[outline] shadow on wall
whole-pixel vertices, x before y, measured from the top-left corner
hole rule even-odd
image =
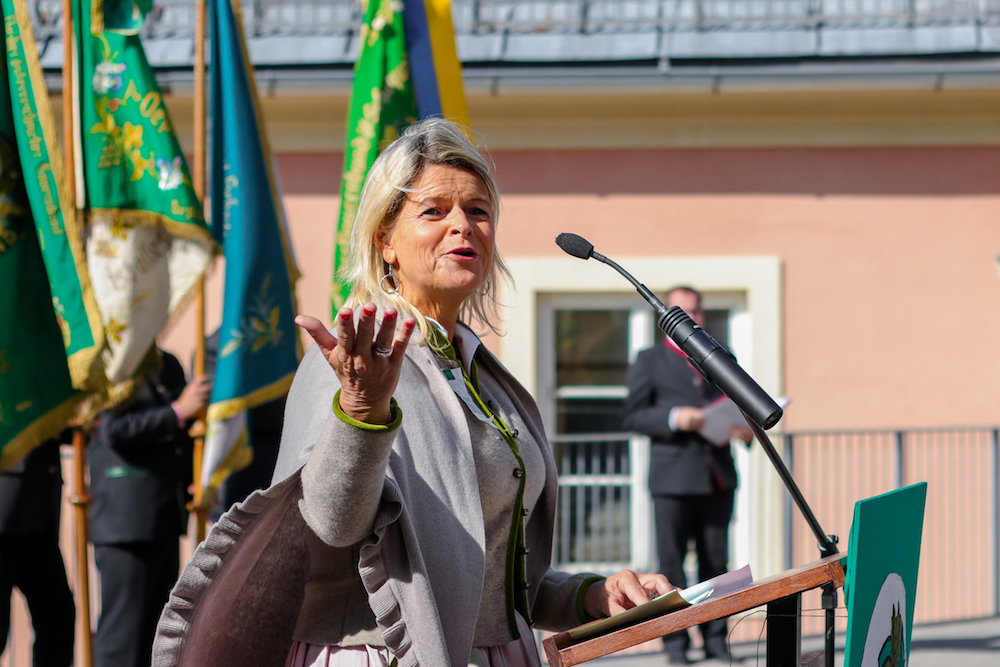
[[[561,194],[735,194],[929,196],[1000,194],[1000,147],[907,147],[899,148],[823,148],[575,150],[503,151],[492,153],[502,195]],[[284,193],[291,195],[339,195],[342,153],[287,153],[277,156]]]

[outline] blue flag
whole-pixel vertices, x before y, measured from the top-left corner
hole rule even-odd
[[[467,128],[470,126],[461,71],[461,64],[458,59],[450,6],[451,0],[404,0],[403,4],[407,57],[417,111],[420,118],[441,117],[452,120]]]
[[[246,53],[238,0],[211,0],[211,52],[209,76],[211,230],[223,250],[226,262],[223,312],[208,419],[208,427],[201,483],[207,492],[217,489],[229,474],[250,463],[253,445],[246,440],[247,409],[282,396],[290,385],[302,351],[293,319],[298,311],[293,289],[298,276],[270,164],[270,149],[264,136],[252,68]]]

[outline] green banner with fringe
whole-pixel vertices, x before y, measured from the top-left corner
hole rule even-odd
[[[74,385],[80,389],[101,390],[105,384],[99,357],[104,340],[100,317],[90,284],[82,244],[78,211],[70,206],[63,166],[63,157],[57,139],[53,114],[32,34],[30,20],[24,0],[3,0],[6,77],[8,81],[4,106],[10,108],[26,192],[35,224],[52,294],[52,305],[63,336]]]
[[[362,187],[368,171],[381,150],[398,137],[405,127],[417,121],[417,110],[409,72],[402,4],[393,0],[363,0],[364,16],[360,34],[361,50],[355,67],[348,119],[340,197],[340,208],[334,247],[334,272],[331,296],[333,317],[349,295],[351,286],[339,275],[349,251],[349,243]]]
[[[86,254],[95,295],[102,316],[107,342],[105,368],[109,381],[119,383],[130,380],[153,345],[157,334],[186,301],[210,261],[215,245],[205,224],[202,206],[195,193],[187,165],[153,72],[147,60],[137,32],[141,16],[130,22],[110,19],[122,15],[121,2],[127,8],[133,5],[127,0],[96,2],[75,2],[79,65],[80,160],[85,187]]]
[[[64,430],[83,394],[75,390],[69,367],[73,365],[80,386],[92,380],[91,370],[101,371],[96,359],[102,338],[95,304],[85,304],[88,287],[75,211],[67,207],[61,157],[56,142],[50,102],[45,88],[23,0],[1,0],[5,29],[5,50],[0,76],[0,471],[10,469],[38,445]]]

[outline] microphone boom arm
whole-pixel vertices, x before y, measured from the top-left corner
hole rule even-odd
[[[617,263],[596,251],[592,253],[593,258],[610,266],[632,283],[641,296],[656,310],[658,318],[658,324],[660,318],[667,312],[667,308],[646,286],[639,282],[629,273],[620,267]]]
[[[825,557],[837,554],[837,536],[825,534],[785,464],[764,431],[780,421],[782,410],[743,370],[729,351],[696,323],[679,307],[668,308],[643,285],[613,261],[593,250],[593,245],[578,235],[563,232],[556,239],[557,245],[570,255],[586,260],[593,257],[613,268],[633,284],[639,293],[657,311],[657,326],[680,347],[694,368],[708,381],[716,385],[737,404],[746,420],[817,539],[821,555]],[[837,605],[837,592],[831,581],[823,586],[821,605],[825,612],[825,667],[833,667],[835,650],[835,609]]]
[[[759,425],[743,413],[745,419],[773,465],[789,493],[805,519],[811,530],[817,539],[821,557],[826,557],[838,553],[837,540],[835,535],[826,534],[823,530],[788,469],[767,435]]]

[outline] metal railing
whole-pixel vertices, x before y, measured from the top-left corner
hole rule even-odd
[[[785,457],[799,485],[827,532],[840,535],[842,550],[847,549],[847,540],[855,501],[921,481],[928,483],[918,587],[920,598],[935,603],[916,606],[915,621],[921,623],[1000,615],[1000,453],[997,428],[953,428],[943,429],[823,432],[786,434],[784,442]],[[802,519],[786,503],[785,520],[786,566],[796,566],[816,559],[815,541]]]
[[[630,567],[633,560],[631,541],[633,531],[632,512],[633,480],[629,454],[630,434],[555,436],[552,443],[559,471],[560,499],[558,510],[554,559],[564,569],[575,571],[612,571]]]
[[[997,428],[964,427],[944,429],[800,432],[772,438],[783,447],[784,459],[825,531],[841,537],[841,549],[846,551],[854,502],[920,481],[928,482],[919,582],[920,597],[935,604],[918,605],[914,620],[923,623],[1000,615],[1000,436]],[[635,536],[628,531],[642,531],[642,521],[635,521],[635,499],[644,497],[645,476],[638,477],[632,467],[629,433],[579,436],[559,436],[553,439],[560,471],[560,508],[557,520],[555,559],[557,568],[606,572],[622,567],[636,567]],[[783,525],[786,569],[817,560],[816,540],[786,493]],[[803,632],[821,633],[821,620],[804,620]]]
[[[1000,0],[452,0],[452,12],[456,35],[533,34],[585,34],[647,32],[721,31],[842,29],[1000,24]],[[250,0],[242,2],[247,35],[258,37],[324,35],[351,36],[359,29],[362,8],[357,0]],[[194,0],[157,0],[142,34],[154,38],[191,38],[194,28]],[[59,38],[61,29],[62,0],[27,0],[37,39]]]

